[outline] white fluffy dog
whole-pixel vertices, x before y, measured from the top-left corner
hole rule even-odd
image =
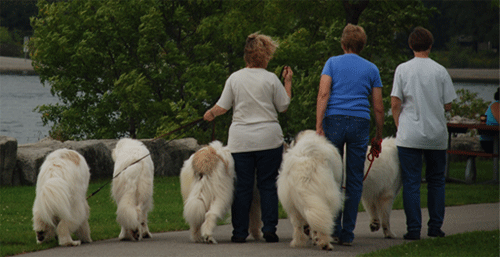
[[[342,172],[342,159],[337,149],[324,137],[318,135],[312,130],[307,130],[298,134],[295,141],[285,154],[279,176],[277,181],[278,195],[282,205],[288,214],[293,227],[293,239],[290,244],[293,247],[305,247],[309,239],[304,228],[309,226],[312,242],[325,250],[332,250],[332,236],[335,216],[341,209],[343,205],[343,197],[341,192],[340,183]]]
[[[234,190],[234,184],[236,177],[234,167],[234,161],[228,148],[223,146],[220,141],[213,141],[209,145],[202,148],[189,157],[189,159],[185,161],[180,173],[180,177],[181,191],[184,203],[184,218],[190,224],[191,238],[194,242],[217,243],[213,236],[213,232],[216,226],[217,220],[222,218],[227,212],[232,203]],[[255,189],[250,216],[250,232],[254,238],[259,239],[261,235],[259,228],[261,223],[260,218],[260,206],[259,199]]]
[[[80,154],[75,151],[67,149],[58,149],[48,155],[42,165],[37,179],[36,190],[36,196],[33,208],[33,228],[36,233],[38,244],[49,240],[57,234],[59,245],[74,246],[80,245],[81,242],[88,243],[92,242],[90,235],[90,230],[88,222],[89,212],[89,207],[86,198],[86,194],[90,177],[89,169],[85,160]],[[80,240],[73,241],[71,234],[73,231]]]
[[[121,226],[121,231],[119,235],[119,240],[127,240],[138,241],[144,238],[151,238],[152,236],[147,225],[147,221],[148,212],[153,208],[153,193],[154,165],[148,150],[142,142],[132,139],[125,138],[119,140],[115,148],[112,153],[113,160],[115,161],[112,188],[112,195],[117,205],[117,221]]]
[[[402,186],[401,172],[397,147],[394,142],[396,138],[385,138],[382,143],[382,151],[379,157],[374,160],[368,175],[363,183],[362,202],[365,209],[369,214],[371,218],[370,227],[371,231],[377,231],[382,226],[385,238],[395,238],[395,234],[391,233],[389,220],[393,204],[395,198],[399,192]],[[367,159],[365,162],[365,175],[371,162]]]

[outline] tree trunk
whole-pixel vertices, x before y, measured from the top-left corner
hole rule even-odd
[[[346,24],[350,23],[356,25],[358,24],[359,18],[361,14],[368,5],[369,4],[369,0],[343,0],[343,4],[346,14]]]

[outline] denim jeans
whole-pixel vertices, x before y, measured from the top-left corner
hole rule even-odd
[[[236,176],[237,176],[234,195],[234,200],[231,208],[232,214],[233,236],[241,238],[246,238],[249,233],[249,212],[253,196],[254,182],[257,181],[257,187],[259,191],[261,200],[261,208],[263,227],[261,232],[276,232],[276,227],[278,223],[278,199],[276,183],[278,173],[282,160],[283,150],[283,146],[273,149],[260,151],[237,153],[232,153],[235,163]]]
[[[428,229],[440,229],[443,223],[445,210],[445,180],[446,150],[433,150],[398,147],[399,159],[401,164],[403,185],[403,201],[404,209],[407,221],[407,232],[420,232],[422,224],[422,220],[420,200],[420,193],[422,166],[422,154],[426,162],[426,169],[425,176],[427,184],[428,193],[427,197],[429,216]]]
[[[338,149],[341,155],[344,156],[344,144],[346,147],[346,155],[345,164],[346,170],[345,185],[346,183],[344,208],[337,216],[335,222],[334,236],[339,238],[341,242],[352,242],[354,238],[353,232],[356,222],[359,204],[361,197],[363,185],[364,165],[369,137],[370,120],[358,117],[339,115],[333,115],[331,116],[326,116],[323,121],[323,128],[326,136]]]

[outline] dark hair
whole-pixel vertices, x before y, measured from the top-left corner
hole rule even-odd
[[[499,99],[499,94],[500,88],[498,88],[496,93],[494,95],[494,99],[498,101]]]
[[[361,26],[355,25],[349,23],[345,27],[342,34],[341,39],[341,44],[346,50],[350,50],[357,54],[358,54],[362,51],[367,40],[367,36],[364,30]]]
[[[428,50],[433,44],[433,37],[432,33],[428,30],[422,27],[418,26],[412,32],[409,36],[408,43],[411,49],[416,52],[419,52]]]

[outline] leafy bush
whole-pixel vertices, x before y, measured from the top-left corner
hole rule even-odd
[[[486,103],[483,99],[477,97],[478,93],[471,92],[465,89],[460,89],[456,91],[458,98],[452,102],[452,110],[447,114],[451,117],[458,116],[465,118],[479,120],[479,116],[485,113],[488,107],[491,102],[487,101]]]

